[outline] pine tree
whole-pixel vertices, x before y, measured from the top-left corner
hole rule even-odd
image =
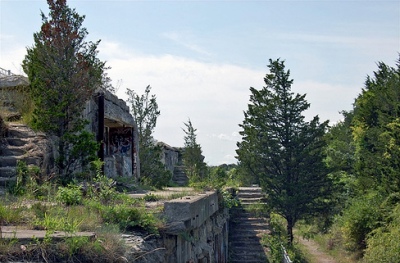
[[[184,145],[183,162],[185,166],[186,172],[189,178],[192,182],[197,181],[203,179],[206,173],[206,165],[204,161],[204,157],[202,154],[202,150],[200,144],[197,143],[197,137],[196,133],[197,129],[194,128],[190,119],[185,123],[186,129],[181,129],[185,132],[184,141]]]
[[[35,104],[33,120],[32,125],[36,128],[55,135],[59,138],[58,149],[58,156],[56,163],[61,175],[70,175],[74,169],[73,164],[78,157],[71,153],[79,151],[80,158],[84,155],[93,155],[98,149],[93,136],[84,131],[84,122],[82,115],[85,104],[94,94],[95,89],[102,86],[102,78],[105,68],[105,63],[100,61],[97,57],[97,47],[100,41],[93,43],[84,41],[89,32],[82,26],[85,16],[81,16],[67,5],[66,0],[47,0],[50,10],[49,18],[41,11],[42,23],[41,30],[34,34],[34,45],[28,48],[23,64],[23,68],[30,81],[30,92]],[[83,152],[73,149],[75,144],[80,144],[79,148],[86,151]]]
[[[266,86],[260,90],[250,87],[251,94],[248,109],[244,114],[245,118],[241,126],[242,142],[239,142],[237,151],[239,163],[252,175],[258,178],[268,197],[268,205],[272,211],[281,215],[286,219],[289,244],[293,241],[293,228],[296,222],[300,219],[326,209],[324,199],[329,193],[331,182],[327,176],[328,172],[323,162],[325,142],[323,138],[328,122],[320,123],[317,115],[310,122],[306,122],[303,113],[310,105],[305,99],[305,95],[294,94],[290,91],[294,80],[289,79],[290,71],[285,71],[284,61],[279,60],[274,61],[270,60],[269,72],[264,79]]]

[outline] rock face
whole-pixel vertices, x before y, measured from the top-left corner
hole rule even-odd
[[[264,196],[260,187],[240,187],[238,193],[238,197],[240,201],[241,205],[232,209],[231,213],[229,237],[229,255],[230,263],[263,263],[268,262],[266,255],[266,250],[260,242],[262,235],[268,233],[269,227],[265,217],[262,213],[261,207],[263,202]]]

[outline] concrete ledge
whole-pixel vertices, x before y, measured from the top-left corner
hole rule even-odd
[[[1,226],[1,234],[0,239],[5,239],[12,240],[14,239],[24,243],[29,242],[36,240],[42,241],[46,236],[47,230],[39,230],[19,229],[15,226]],[[88,237],[93,240],[96,236],[94,232],[81,232],[69,233],[61,231],[56,231],[49,235],[54,241],[58,241],[62,240],[66,238],[77,237]]]
[[[180,199],[176,199],[165,202],[164,207],[164,214],[167,221],[167,225],[179,225],[181,230],[183,224],[187,230],[196,228],[200,226],[219,209],[218,202],[218,196],[216,192],[212,191],[213,192],[208,192],[194,196],[190,196],[184,197]]]

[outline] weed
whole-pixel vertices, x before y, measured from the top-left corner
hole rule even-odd
[[[162,197],[158,195],[156,195],[152,193],[149,193],[147,194],[143,197],[145,201],[152,202],[158,201],[162,199]]]

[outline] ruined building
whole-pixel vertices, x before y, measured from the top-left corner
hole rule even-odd
[[[139,178],[138,136],[136,123],[125,102],[109,92],[98,88],[91,100],[87,102],[83,115],[89,122],[87,129],[95,134],[97,139],[101,144],[101,149],[98,154],[99,158],[104,161],[104,174],[110,177],[122,176]],[[24,76],[12,74],[11,72],[0,68],[0,108],[2,116],[5,120],[10,122],[9,132],[4,135],[0,149],[0,181],[4,181],[15,180],[16,170],[16,164],[18,160],[23,160],[29,164],[33,164],[41,167],[45,171],[50,171],[52,156],[52,147],[42,141],[49,140],[48,136],[42,133],[38,133],[31,130],[27,126],[17,122],[12,124],[12,121],[16,121],[20,120],[21,116],[17,109],[25,106],[26,100],[26,89],[29,85],[28,79]]]

